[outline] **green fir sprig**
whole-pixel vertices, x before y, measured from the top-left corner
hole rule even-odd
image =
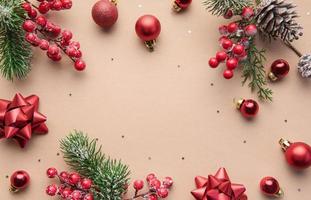
[[[89,139],[87,135],[80,131],[75,131],[61,141],[61,149],[64,155],[64,158],[67,164],[82,175],[91,179],[92,179],[96,187],[94,190],[95,200],[121,200],[123,195],[126,190],[126,185],[128,184],[130,171],[127,166],[118,161],[105,156],[101,151],[102,147],[97,145],[96,139]]]
[[[228,11],[229,10],[233,11],[233,13],[237,14],[241,13],[242,9],[247,6],[252,6],[253,4],[254,3],[250,0],[204,0],[203,3],[208,11],[217,16],[224,16]]]
[[[26,77],[30,70],[31,49],[29,44],[25,41],[24,37],[25,33],[22,28],[22,24],[24,20],[25,16],[24,10],[21,7],[21,0],[0,0],[0,69],[1,73],[6,79],[11,80],[15,78],[22,79]]]

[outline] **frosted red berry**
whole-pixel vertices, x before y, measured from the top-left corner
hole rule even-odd
[[[217,58],[213,57],[212,58],[211,57],[209,61],[209,65],[211,68],[215,68],[218,67],[219,62],[218,62]]]
[[[147,175],[146,180],[148,183],[153,179],[156,178],[155,174],[153,173],[151,173]]]
[[[61,192],[61,197],[64,198],[68,198],[72,193],[72,189],[70,188],[64,188]]]
[[[59,48],[56,44],[53,44],[49,46],[48,53],[51,55],[55,55],[60,53],[60,49]]]
[[[245,19],[250,19],[254,16],[254,12],[253,8],[249,7],[244,7],[242,11],[242,12],[241,16]]]
[[[69,176],[69,180],[71,184],[75,184],[79,183],[80,179],[81,181],[81,176],[77,173],[73,172],[75,173],[71,173]]]
[[[164,187],[159,187],[161,188],[157,189],[157,193],[160,198],[166,198],[167,197],[169,193],[168,189]]]
[[[161,184],[161,182],[157,179],[155,178],[151,180],[149,184],[151,185],[149,186],[153,188],[156,189],[160,188]]]
[[[227,71],[226,69],[223,73],[224,78],[227,79],[231,79],[232,78],[234,74],[232,70],[227,69]]]
[[[171,188],[173,184],[173,179],[170,177],[165,177],[162,184],[163,184],[163,186],[167,188]]]
[[[244,30],[246,35],[249,36],[253,36],[257,34],[257,29],[256,25],[252,24],[251,24],[247,26],[246,26]]]
[[[53,184],[54,185],[49,185],[46,189],[46,193],[50,196],[55,196],[58,191],[58,189],[57,185]]]
[[[33,32],[36,28],[36,24],[31,20],[25,20],[22,26],[25,31],[28,32]]]
[[[36,18],[37,16],[37,11],[33,9],[31,9],[31,10],[27,12],[28,16],[31,18]]]
[[[62,4],[62,7],[65,9],[70,9],[72,6],[72,1],[70,0],[61,0]]]
[[[22,3],[22,8],[27,12],[31,11],[32,8],[30,4],[28,3]]]
[[[51,168],[47,169],[46,173],[48,177],[49,178],[53,178],[58,175],[58,173],[56,169],[54,168]]]
[[[77,71],[81,71],[85,69],[86,65],[84,61],[79,59],[75,61],[75,65],[74,66]]]
[[[63,5],[61,1],[59,0],[55,0],[53,3],[51,8],[54,10],[57,10],[58,11],[62,9],[63,7]]]
[[[63,30],[62,35],[62,40],[63,38],[66,42],[67,41],[71,40],[73,35],[71,31],[65,30]]]
[[[138,191],[139,190],[141,190],[144,186],[144,182],[141,180],[135,180],[133,184],[134,189]]]
[[[148,196],[148,200],[158,200],[158,199],[157,195],[153,194],[152,194]]]

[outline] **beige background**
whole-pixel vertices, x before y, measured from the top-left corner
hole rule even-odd
[[[218,36],[217,27],[226,20],[211,16],[203,7],[200,0],[195,0],[187,13],[173,14],[170,9],[171,1],[137,0],[120,0],[118,5],[119,13],[118,23],[109,31],[103,31],[94,24],[90,16],[90,10],[95,1],[75,0],[72,10],[51,14],[50,19],[64,27],[73,31],[75,40],[80,41],[88,69],[83,73],[75,72],[69,59],[65,59],[59,64],[51,63],[40,50],[34,50],[33,69],[26,80],[12,83],[3,79],[0,80],[1,98],[11,99],[16,92],[20,92],[24,95],[35,94],[41,96],[40,111],[47,115],[50,132],[45,136],[35,136],[29,143],[26,149],[22,150],[13,142],[1,141],[0,146],[0,198],[9,200],[50,199],[45,194],[44,189],[50,182],[45,176],[45,171],[49,166],[54,166],[61,170],[66,168],[61,156],[57,156],[59,149],[58,140],[64,137],[73,129],[85,130],[92,137],[98,137],[104,151],[113,157],[120,158],[129,165],[132,172],[132,178],[144,178],[148,172],[155,172],[161,177],[169,175],[175,178],[175,186],[168,199],[193,200],[189,192],[194,188],[193,176],[215,173],[218,167],[225,166],[234,182],[246,184],[249,199],[256,200],[267,199],[259,193],[258,183],[263,176],[272,175],[279,180],[286,194],[284,200],[310,200],[311,182],[311,171],[296,172],[288,167],[277,142],[282,137],[295,141],[304,141],[311,144],[309,125],[310,117],[311,81],[300,78],[296,70],[297,57],[280,43],[266,44],[268,58],[267,67],[275,59],[286,58],[292,66],[290,75],[282,81],[268,85],[275,91],[273,103],[260,103],[261,109],[257,118],[252,121],[245,121],[234,107],[232,100],[239,97],[256,98],[256,94],[251,94],[249,88],[241,86],[240,71],[232,80],[228,81],[222,78],[221,69],[214,70],[208,67],[208,59],[219,50],[217,40]],[[149,53],[137,37],[134,31],[135,20],[143,14],[154,14],[161,20],[162,30],[155,52]],[[311,31],[310,0],[296,0],[301,17],[300,21],[305,28],[305,36],[294,44],[304,52],[310,51],[311,42],[310,37]],[[13,195],[8,192],[9,180],[5,177],[21,167],[31,173],[32,184],[26,191]]]

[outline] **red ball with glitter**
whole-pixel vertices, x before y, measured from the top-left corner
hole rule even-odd
[[[96,3],[95,3],[92,9],[92,16],[95,23],[101,27],[106,29],[112,27],[116,22],[118,18],[118,11],[116,5],[117,4],[115,4],[109,0],[100,0]]]

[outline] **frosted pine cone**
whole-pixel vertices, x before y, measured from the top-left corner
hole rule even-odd
[[[299,60],[298,66],[298,70],[301,74],[302,77],[306,78],[310,78],[311,76],[311,54],[306,54],[302,56],[301,56]]]

